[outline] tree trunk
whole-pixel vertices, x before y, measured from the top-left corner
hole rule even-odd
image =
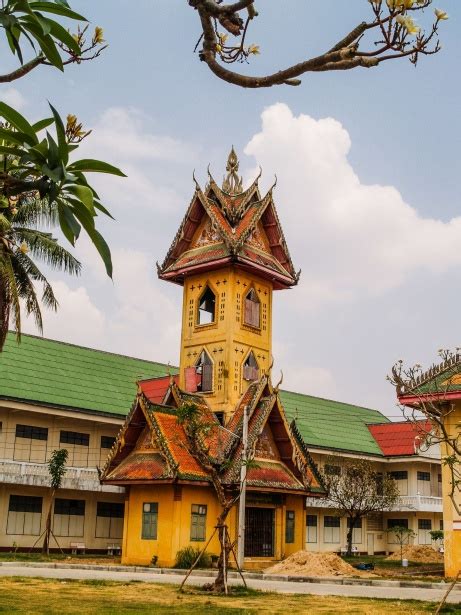
[[[49,555],[50,542],[51,530],[51,522],[52,508],[55,494],[55,490],[53,488],[51,491],[49,508],[46,521],[44,540],[42,548],[42,553]]]
[[[231,549],[228,536],[229,536],[227,526],[225,522],[230,511],[231,507],[225,507],[221,514],[218,518],[217,522],[219,543],[220,543],[220,553],[218,561],[218,573],[215,581],[213,585],[213,591],[217,593],[227,593],[228,582],[227,584],[229,565],[229,557]]]
[[[352,549],[353,531],[354,530],[356,521],[355,518],[349,518],[349,521],[350,525],[347,532],[347,556],[351,557],[352,553]]]

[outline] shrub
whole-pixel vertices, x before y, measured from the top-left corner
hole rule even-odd
[[[178,551],[176,555],[175,568],[185,569],[189,569],[195,561],[199,555],[201,551],[201,549],[189,546]],[[205,552],[201,556],[197,564],[197,567],[202,568],[207,568],[211,567],[211,558],[209,554]]]

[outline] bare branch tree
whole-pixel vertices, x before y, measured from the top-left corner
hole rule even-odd
[[[435,17],[427,31],[416,24],[412,15],[422,12],[432,4],[432,0],[369,0],[371,15],[368,21],[364,21],[356,26],[339,41],[323,53],[264,76],[249,76],[225,67],[230,64],[248,63],[250,57],[259,53],[259,45],[246,43],[250,24],[258,15],[255,6],[255,0],[242,0],[227,5],[220,0],[188,0],[189,5],[197,11],[202,32],[195,48],[202,44],[198,55],[214,74],[224,81],[246,88],[260,88],[283,84],[296,86],[301,83],[299,77],[305,73],[352,69],[358,67],[374,67],[387,60],[407,58],[416,66],[420,56],[436,54],[440,49],[438,31],[440,21],[448,19],[447,12],[435,8]]]
[[[327,499],[338,516],[346,516],[348,520],[347,543],[347,555],[351,556],[352,550],[353,532],[363,518],[369,515],[393,509],[399,497],[399,493],[396,482],[389,475],[378,473],[371,463],[365,459],[341,459],[341,465],[326,464],[321,474],[324,483],[327,489]],[[330,461],[339,461],[335,457]]]

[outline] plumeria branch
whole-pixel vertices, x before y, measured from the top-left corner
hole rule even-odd
[[[258,16],[254,4],[255,0],[244,0],[230,4],[223,4],[221,0],[188,0],[190,6],[198,12],[202,32],[195,48],[200,46],[199,57],[217,77],[225,81],[246,88],[259,88],[282,84],[297,85],[301,83],[300,76],[308,72],[320,72],[338,70],[348,70],[358,67],[374,67],[385,61],[408,57],[411,62],[416,65],[421,55],[433,55],[441,49],[437,36],[440,22],[449,18],[447,12],[435,8],[435,17],[427,34],[412,18],[415,13],[422,12],[432,4],[432,0],[368,0],[372,14],[372,21],[365,21],[358,25],[327,51],[318,56],[307,59],[282,70],[263,76],[248,76],[231,69],[225,65],[248,62],[251,57],[260,53],[260,45],[246,43],[249,27],[253,19]],[[372,47],[363,50],[359,49],[366,34],[379,33],[379,40],[365,39]],[[240,15],[246,10],[245,19]]]

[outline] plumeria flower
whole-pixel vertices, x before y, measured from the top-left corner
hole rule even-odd
[[[449,17],[447,13],[443,10],[439,9],[436,8],[434,12],[438,20],[447,20]]]

